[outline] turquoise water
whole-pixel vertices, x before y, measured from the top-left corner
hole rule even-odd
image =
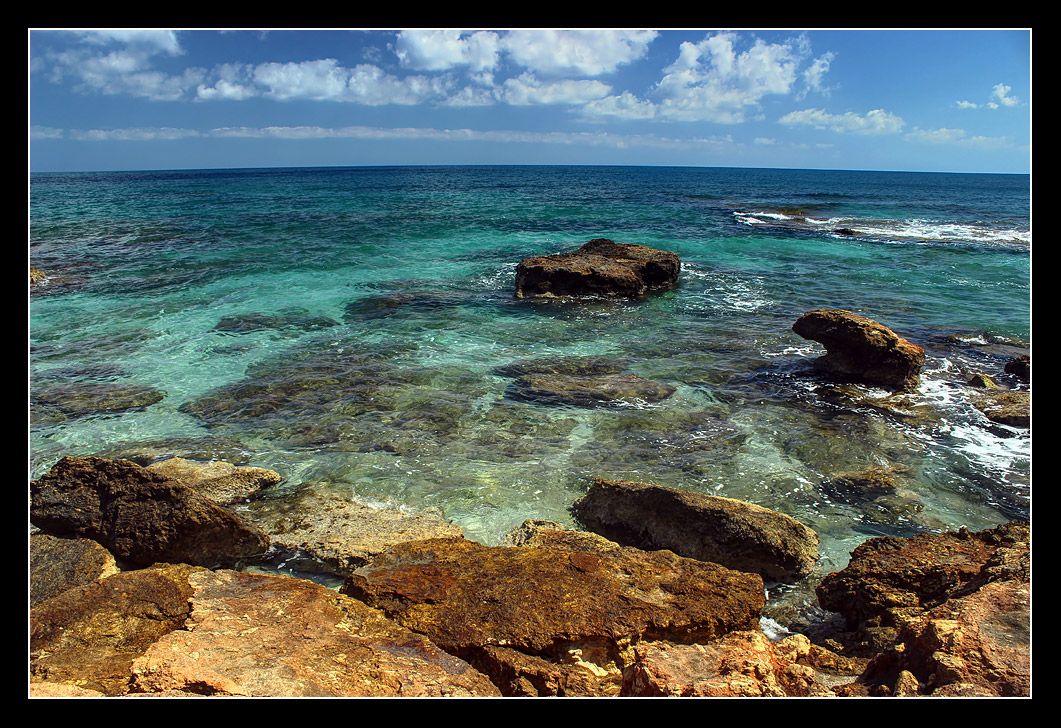
[[[475,539],[493,544],[528,517],[572,523],[567,509],[595,477],[636,479],[748,500],[791,514],[823,535],[822,572],[842,567],[852,546],[874,535],[967,526],[976,529],[1027,516],[1030,500],[1030,432],[991,423],[967,402],[965,382],[973,371],[1000,376],[1005,359],[1028,349],[1030,338],[1030,190],[1027,176],[683,168],[431,167],[235,170],[31,175],[31,263],[50,277],[31,294],[31,475],[39,475],[64,454],[211,456],[276,469],[291,489],[304,481],[325,482],[368,501],[440,510]],[[640,302],[535,303],[513,299],[514,270],[521,257],[570,250],[597,236],[671,250],[683,257],[679,287]],[[830,387],[814,376],[809,364],[823,349],[790,331],[800,314],[819,307],[843,307],[873,318],[926,349],[928,357],[920,390],[899,403],[864,387]],[[659,403],[590,409],[520,401],[497,368],[527,358],[593,355],[619,360],[627,371],[672,385],[676,393]],[[839,498],[823,484],[838,474],[876,466],[901,467],[900,487],[880,499]]]

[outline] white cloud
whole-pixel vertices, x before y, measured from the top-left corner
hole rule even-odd
[[[595,76],[616,71],[618,67],[641,58],[658,33],[652,30],[581,29],[577,30],[526,29],[509,31],[500,42],[511,60],[535,73],[550,76],[568,75],[583,76]]]
[[[880,109],[871,110],[864,115],[847,112],[843,114],[832,114],[820,109],[809,109],[789,113],[779,119],[779,123],[790,125],[805,125],[837,132],[870,135],[899,133],[905,125],[905,123],[900,117]]]
[[[835,57],[835,53],[827,52],[812,62],[810,66],[804,70],[803,75],[806,87],[798,98],[803,98],[810,90],[821,94],[827,96],[829,95],[829,89],[823,85],[824,77],[829,70],[832,61]]]
[[[388,74],[378,67],[370,64],[360,64],[351,69],[341,67],[334,58],[296,63],[267,63],[257,66],[253,72],[254,83],[264,88],[263,94],[279,100],[322,100],[359,103],[369,105],[397,104],[410,105],[445,96],[447,89],[445,80],[416,76],[401,78]]]
[[[674,63],[665,70],[665,75],[656,87],[661,99],[658,114],[667,119],[695,121],[699,120],[723,123],[738,123],[746,120],[765,96],[789,94],[797,77],[797,69],[805,51],[804,43],[769,44],[758,38],[748,50],[739,53],[736,48],[739,38],[735,33],[718,33],[697,43],[683,42]]]
[[[1010,146],[1010,142],[1006,137],[967,136],[965,130],[959,129],[941,128],[933,130],[924,130],[917,128],[906,135],[905,139],[914,142],[936,144],[947,144],[984,149],[994,149]]]
[[[418,70],[440,71],[460,67],[467,67],[471,72],[480,73],[493,69],[498,65],[500,40],[496,33],[489,31],[479,31],[468,35],[459,30],[404,30],[399,32],[395,42],[395,52],[402,67]]]
[[[583,104],[590,101],[603,98],[609,94],[612,89],[606,84],[592,80],[573,80],[543,81],[528,73],[523,73],[519,77],[506,80],[503,85],[503,100],[513,105],[564,104]]]
[[[180,54],[182,51],[176,31],[157,29],[94,29],[70,31],[87,43],[94,45],[106,45],[117,43],[124,46],[137,47],[148,53],[158,52],[174,55]]]
[[[186,129],[161,127],[163,128],[131,128],[108,130],[74,130],[70,132],[70,137],[76,140],[85,141],[146,141],[169,140],[200,137],[204,134],[196,130]]]
[[[994,85],[991,97],[998,100],[988,102],[989,108],[997,108],[1000,106],[1012,107],[1019,104],[1019,99],[1009,96],[1009,92],[1012,90],[1011,87],[1001,83]]]
[[[622,93],[588,101],[580,110],[581,115],[588,117],[611,117],[629,120],[643,120],[655,118],[656,112],[656,106],[650,102],[641,100],[627,90]]]

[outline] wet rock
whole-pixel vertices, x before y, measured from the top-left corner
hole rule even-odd
[[[196,567],[166,564],[135,571],[124,572],[65,591],[32,607],[30,614],[30,682],[60,683],[113,696],[129,693],[132,662],[162,636],[181,627],[188,617],[191,588],[187,579]]]
[[[406,627],[424,635],[444,649],[496,674],[499,661],[509,666],[511,679],[505,684],[533,685],[535,676],[566,665],[586,679],[590,673],[598,675],[597,685],[604,695],[613,691],[629,644],[650,638],[685,643],[708,641],[734,630],[755,628],[765,601],[761,578],[661,551],[651,553],[629,548],[599,551],[568,547],[490,547],[456,538],[398,544],[353,573],[340,591],[368,603]],[[537,659],[531,666],[506,658],[500,648]],[[579,682],[569,673],[563,680]],[[554,666],[544,670],[543,660]]]
[[[519,361],[496,367],[493,373],[506,377],[518,377],[548,374],[570,376],[590,376],[622,373],[627,367],[627,363],[602,357],[555,357]]]
[[[60,594],[69,589],[87,584],[118,572],[114,556],[97,542],[82,538],[60,538],[41,532],[36,532],[30,535],[30,606]]]
[[[396,315],[406,315],[442,311],[459,307],[467,302],[467,297],[456,292],[436,291],[417,291],[413,290],[375,294],[349,302],[345,308],[343,320],[347,323],[386,318]]]
[[[47,275],[43,271],[31,266],[30,269],[30,285],[31,287],[39,283],[41,283],[47,280]]]
[[[986,374],[978,373],[972,376],[966,383],[970,386],[985,389],[997,389],[998,385]]]
[[[147,469],[166,478],[179,481],[221,505],[228,505],[248,500],[259,494],[262,490],[282,482],[283,478],[280,474],[268,469],[244,466],[240,467],[221,461],[199,462],[182,458],[170,458],[159,462],[148,465]]]
[[[429,512],[407,512],[398,508],[377,508],[355,501],[349,492],[332,491],[322,484],[306,484],[289,496],[257,501],[250,506],[245,515],[269,535],[274,560],[282,563],[283,567],[306,572],[328,573],[344,577],[368,562],[371,558],[397,543],[432,538],[463,538],[463,529]]]
[[[981,392],[970,393],[969,398],[970,402],[993,422],[1010,426],[1026,428],[1030,426],[1030,407],[1031,393],[1026,391],[1002,390],[989,390]]]
[[[553,255],[528,257],[517,265],[515,294],[517,298],[544,297],[594,296],[636,298],[652,291],[667,289],[676,285],[680,269],[680,260],[677,254],[644,246],[618,243],[605,239],[593,239],[574,252]]]
[[[1011,523],[974,534],[964,529],[955,532],[940,534],[923,533],[909,538],[881,537],[864,542],[852,552],[849,564],[843,570],[826,575],[816,590],[819,603],[825,610],[842,614],[850,632],[841,639],[850,654],[872,655],[896,643],[899,630],[904,622],[946,602],[975,592],[986,584],[1001,581],[1027,581],[1029,577],[1029,530],[1026,524]]]
[[[811,643],[802,635],[793,635],[772,643],[761,631],[741,631],[731,633],[707,644],[675,645],[664,643],[647,643],[635,647],[636,659],[624,672],[623,696],[652,697],[678,696],[689,697],[831,697],[838,694],[832,689],[837,683],[852,683],[856,674],[848,661],[846,670],[837,670],[836,666],[842,659]]]
[[[815,532],[789,516],[746,502],[645,483],[597,479],[588,493],[573,504],[572,513],[585,528],[620,544],[649,550],[668,549],[680,555],[760,575],[766,580],[782,582],[800,579],[811,571],[818,557],[818,537]]]
[[[128,461],[91,457],[64,457],[45,475],[31,483],[31,522],[43,531],[59,536],[80,536],[98,541],[121,560],[133,566],[146,566],[156,562],[183,563],[207,566],[232,565],[263,554],[268,549],[268,540],[262,532],[233,513],[177,481],[171,480]]]
[[[267,697],[498,696],[498,691],[486,677],[461,660],[445,652],[420,635],[401,627],[365,604],[308,581],[291,577],[219,571],[191,575],[190,618],[185,628],[159,638],[132,664],[132,689],[143,692],[182,691],[221,696]]]
[[[882,496],[893,495],[899,486],[897,475],[907,472],[907,468],[893,466],[891,467],[875,467],[860,471],[841,473],[826,481],[820,486],[820,491],[830,499],[838,502],[851,504],[871,501]]]
[[[164,399],[164,393],[150,386],[96,381],[67,382],[48,382],[33,386],[31,390],[31,418],[34,423],[54,423],[91,416],[115,414],[141,410]]]
[[[919,372],[925,360],[924,350],[897,335],[885,326],[850,311],[831,309],[821,309],[805,313],[793,326],[793,331],[804,338],[817,341],[826,347],[827,353],[815,361],[816,366],[843,381],[851,381],[903,391],[912,391],[919,384]]]
[[[1030,355],[1024,354],[1012,358],[1005,363],[1004,372],[1017,376],[1021,381],[1030,382]]]
[[[216,331],[232,334],[243,334],[270,329],[279,330],[292,328],[304,331],[313,331],[338,326],[339,322],[324,316],[313,316],[303,309],[291,309],[277,314],[249,313],[223,317],[215,327]]]
[[[516,379],[508,388],[508,395],[516,400],[546,404],[572,405],[586,407],[659,402],[673,394],[677,390],[673,386],[631,374],[569,375],[562,374],[530,374]]]

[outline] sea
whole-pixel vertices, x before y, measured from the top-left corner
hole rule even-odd
[[[1031,515],[1031,429],[992,422],[976,406],[971,377],[984,373],[1005,389],[1031,388],[1003,370],[1008,359],[1031,351],[1031,193],[1028,175],[674,167],[500,166],[423,166],[32,173],[29,182],[30,264],[47,275],[29,294],[29,470],[37,478],[65,454],[127,457],[143,463],[174,456],[271,468],[285,479],[264,497],[280,497],[312,482],[368,504],[439,514],[462,527],[467,537],[492,546],[529,518],[578,527],[569,509],[596,478],[642,481],[747,501],[791,515],[819,533],[822,559],[804,585],[771,585],[778,616],[814,601],[807,584],[846,565],[852,549],[869,538],[968,528],[977,531]],[[639,300],[525,301],[514,296],[515,267],[524,257],[570,251],[597,237],[678,252],[682,265],[677,287]],[[793,333],[792,325],[805,311],[844,308],[880,322],[927,351],[919,388],[903,394],[829,381],[813,367],[824,348]],[[514,390],[513,365],[542,361],[599,361],[674,389],[659,402],[628,399],[591,406],[528,398]],[[868,487],[858,474],[884,474]]]

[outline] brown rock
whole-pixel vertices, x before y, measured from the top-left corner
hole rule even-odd
[[[515,380],[508,390],[510,396],[517,400],[551,404],[566,404],[585,407],[619,404],[654,403],[667,398],[677,390],[673,386],[629,374],[568,375],[562,374],[529,374]]]
[[[499,693],[486,677],[425,639],[385,618],[379,611],[310,581],[290,577],[219,571],[192,575],[191,617],[184,629],[157,640],[133,665],[133,686],[136,691],[157,692],[178,690],[212,695],[262,697],[495,696]]]
[[[584,527],[620,544],[647,550],[668,549],[684,557],[718,563],[728,568],[758,574],[770,581],[788,581],[801,578],[811,571],[818,557],[818,536],[814,531],[788,516],[750,503],[644,483],[597,479],[586,494],[572,506],[572,512]]]
[[[1004,367],[1004,371],[1014,375],[1024,382],[1030,382],[1030,355],[1026,354],[1021,354],[1007,361]]]
[[[556,255],[529,257],[520,262],[516,271],[516,298],[539,297],[598,296],[637,298],[651,291],[669,288],[676,284],[680,270],[680,260],[677,254],[640,245],[622,244],[605,239],[594,239],[575,251]]]
[[[1030,419],[1031,393],[1026,391],[994,390],[970,393],[970,400],[973,405],[987,416],[991,421],[1015,427],[1030,428]]]
[[[30,537],[30,606],[55,596],[71,588],[84,585],[118,572],[114,556],[94,540],[80,538],[66,539],[35,531]]]
[[[69,589],[34,606],[30,614],[30,672],[32,681],[61,683],[110,695],[120,695],[128,693],[132,662],[160,637],[180,627],[189,614],[190,576],[197,568],[184,565],[160,565],[147,569],[120,573],[86,585]]]
[[[852,381],[896,390],[911,391],[919,384],[919,372],[925,361],[924,350],[897,335],[885,326],[852,312],[834,309],[821,309],[805,313],[793,326],[793,331],[803,338],[818,341],[826,348],[827,353],[815,361],[816,366],[843,381]]]
[[[264,554],[269,542],[263,533],[236,515],[177,481],[170,480],[128,461],[89,457],[85,458],[64,457],[45,475],[31,483],[31,522],[42,530],[60,536],[81,536],[99,542],[120,559],[133,566],[145,566],[156,562],[185,563],[205,566],[230,565]]]
[[[707,641],[734,630],[757,628],[760,611],[765,602],[762,581],[756,576],[732,571],[718,565],[681,558],[668,551],[648,552],[627,548],[601,551],[534,547],[489,547],[469,541],[437,539],[396,545],[350,576],[341,591],[384,611],[391,618],[486,671],[500,673],[499,660],[510,665],[509,685],[526,677],[524,688],[550,671],[519,664],[488,648],[502,647],[558,665],[581,663],[580,670],[599,673],[613,690],[616,682],[606,677],[621,666],[621,653],[633,642],[652,638],[683,643]],[[561,685],[572,673],[558,668],[551,680]]]

